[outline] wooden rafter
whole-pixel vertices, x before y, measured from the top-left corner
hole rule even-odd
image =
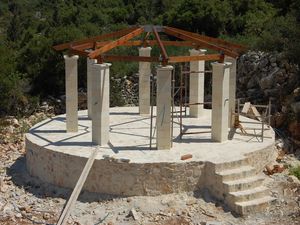
[[[159,35],[155,27],[153,27],[153,32],[154,34],[159,47],[162,55],[162,61],[164,65],[166,65],[168,58],[168,56],[165,48],[161,40],[160,39]]]
[[[205,41],[193,36],[188,35],[180,31],[167,27],[164,28],[165,33],[170,34],[168,35],[174,36],[180,39],[188,41],[191,41],[201,45],[207,48],[218,51],[222,51],[224,54],[236,58],[234,57],[238,57],[239,54],[236,52],[229,50],[226,48],[215,45]]]
[[[188,46],[192,47],[197,45],[190,41],[162,41],[163,45],[166,46]],[[136,41],[128,41],[121,46],[143,46],[143,41],[139,40],[134,40]],[[102,47],[103,46],[111,42],[109,41],[105,41],[101,42],[96,42],[96,48]],[[148,46],[153,46],[157,45],[157,41],[155,40],[147,40],[144,42],[146,42]],[[76,47],[77,49],[77,46]]]
[[[74,54],[85,57],[88,57],[89,52],[83,51],[85,50],[80,50],[75,48],[71,48],[67,51],[69,51],[69,53]]]
[[[142,41],[142,44],[140,44],[144,47],[148,46],[147,45],[147,40],[149,37],[151,33],[149,32],[148,31]]]
[[[72,42],[62,44],[54,46],[52,47],[56,50],[59,51],[67,49],[71,46],[75,47],[74,46],[86,43],[92,43],[98,41],[107,39],[112,38],[116,38],[127,34],[137,29],[136,25],[135,27],[128,28],[118,31],[106,34],[100,35],[93,37]]]
[[[248,48],[245,46],[233,43],[217,38],[209,37],[210,36],[200,35],[201,34],[191,32],[176,28],[170,27],[168,27],[174,30],[176,30],[184,33],[191,36],[196,37],[208,42],[212,43],[216,45],[220,45],[227,48],[232,49],[241,50],[245,50]]]
[[[98,57],[97,60],[102,61],[106,61],[110,62],[117,61],[130,61],[135,62],[133,61],[140,62],[159,62],[159,57],[155,57],[139,56],[127,56],[109,55],[102,55]]]
[[[93,51],[94,52],[89,53],[89,57],[91,58],[95,58],[100,55],[114,48],[123,44],[127,41],[141,34],[145,30],[141,27],[140,27],[120,38],[114,41],[113,41],[102,47]]]
[[[170,56],[168,62],[171,63],[185,62],[196,61],[200,61],[204,60],[207,61],[220,60],[221,55],[219,54],[210,54],[208,55],[192,56]]]
[[[169,27],[146,25],[147,26],[132,27],[115,32],[101,35],[81,40],[54,46],[53,48],[58,51],[68,49],[69,54],[76,54],[84,57],[97,58],[99,63],[106,61],[133,61],[156,62],[162,62],[164,66],[168,63],[184,62],[206,60],[208,61],[213,60],[217,60],[220,62],[224,62],[224,56],[227,55],[232,57],[236,57],[246,49],[246,47],[241,45],[236,44],[220,39],[194,33],[175,28]],[[131,56],[123,56],[111,55],[105,54],[110,50],[119,46],[158,46],[161,53],[161,58],[157,57]],[[168,56],[165,46],[187,46],[195,48],[205,48],[218,51],[218,54],[212,54],[201,56]],[[176,37],[183,41],[163,41],[161,40],[158,32],[164,32],[169,35]],[[130,40],[144,32],[148,32],[141,40]],[[151,31],[154,35],[156,40],[147,40],[151,33]],[[119,38],[115,40],[110,40],[108,39]]]

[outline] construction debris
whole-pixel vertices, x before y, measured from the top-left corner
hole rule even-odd
[[[139,221],[140,220],[140,216],[139,218],[138,214],[134,208],[132,208],[129,212],[127,216],[128,217],[132,217],[134,220]]]
[[[275,173],[282,173],[285,169],[284,165],[283,165],[277,164],[279,165],[268,165],[267,164],[265,173],[268,175],[273,175]]]
[[[192,154],[185,154],[187,155],[182,155],[181,158],[181,160],[186,160],[192,158]]]

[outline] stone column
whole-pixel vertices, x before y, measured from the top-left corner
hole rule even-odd
[[[228,112],[229,104],[228,100],[229,96],[229,80],[231,63],[220,63],[216,62],[212,64],[213,73],[212,76],[212,118],[211,116],[212,122],[212,141],[222,142],[228,140]]]
[[[202,73],[191,73],[190,76],[190,83],[189,98],[189,102],[192,103],[200,103],[204,102],[204,74]],[[190,108],[190,116],[193,117],[198,118],[202,116],[203,115],[204,105],[191,105]],[[205,61],[194,61],[190,62],[190,71],[204,71],[205,69]],[[205,49],[195,50],[197,49],[192,49],[190,50],[189,51],[191,56],[193,56],[204,55],[206,51]]]
[[[93,143],[101,146],[106,145],[109,141],[109,88],[110,90],[109,83],[110,82],[109,75],[109,69],[112,64],[106,63],[101,64],[94,64],[91,66],[92,86],[92,95],[93,93],[92,102],[92,141]]]
[[[66,99],[66,131],[69,132],[77,132],[78,130],[78,68],[77,63],[79,56],[77,55],[70,56],[66,55],[64,55],[65,63],[65,77]]]
[[[163,67],[158,67],[157,70],[157,109],[156,107],[157,113],[156,124],[157,130],[156,134],[157,148],[159,150],[169,150],[171,147],[171,81],[173,66],[165,66]]]
[[[139,113],[141,114],[145,114],[145,115],[149,114],[150,108],[150,81],[151,67],[151,63],[149,62],[139,62]],[[139,56],[150,56],[151,54],[151,47],[143,47],[139,48]]]
[[[237,60],[238,59],[227,56],[225,56],[225,62],[228,62],[232,64],[230,69],[229,88],[229,122],[228,124],[229,128],[233,128],[234,126],[234,119],[232,115],[233,112],[235,112],[235,108],[236,92],[236,78],[237,64]]]
[[[97,63],[97,60],[95,59],[91,59],[87,58],[87,104],[88,114],[88,118],[91,119],[92,117],[92,79],[91,68],[93,64]]]

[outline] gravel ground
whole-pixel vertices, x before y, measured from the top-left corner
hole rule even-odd
[[[265,185],[270,188],[270,194],[277,199],[272,202],[265,212],[244,217],[236,217],[221,203],[214,200],[205,189],[200,192],[172,194],[152,197],[139,196],[126,198],[82,192],[69,219],[68,224],[89,225],[104,224],[115,225],[138,224],[148,225],[161,224],[165,225],[194,224],[226,225],[233,224],[258,225],[266,224],[285,225],[300,224],[300,181],[288,175],[288,169],[266,177]],[[40,113],[26,119],[18,120],[11,118],[1,122],[0,143],[0,224],[55,224],[63,208],[66,201],[71,194],[71,190],[57,187],[44,183],[28,175],[25,165],[24,133],[33,124],[45,118],[45,114]],[[293,155],[284,155],[280,163],[286,165],[295,165],[300,163]]]

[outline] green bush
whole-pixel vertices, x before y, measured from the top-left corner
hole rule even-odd
[[[289,174],[296,176],[300,181],[300,165],[295,167],[290,168],[289,172],[291,173]]]

